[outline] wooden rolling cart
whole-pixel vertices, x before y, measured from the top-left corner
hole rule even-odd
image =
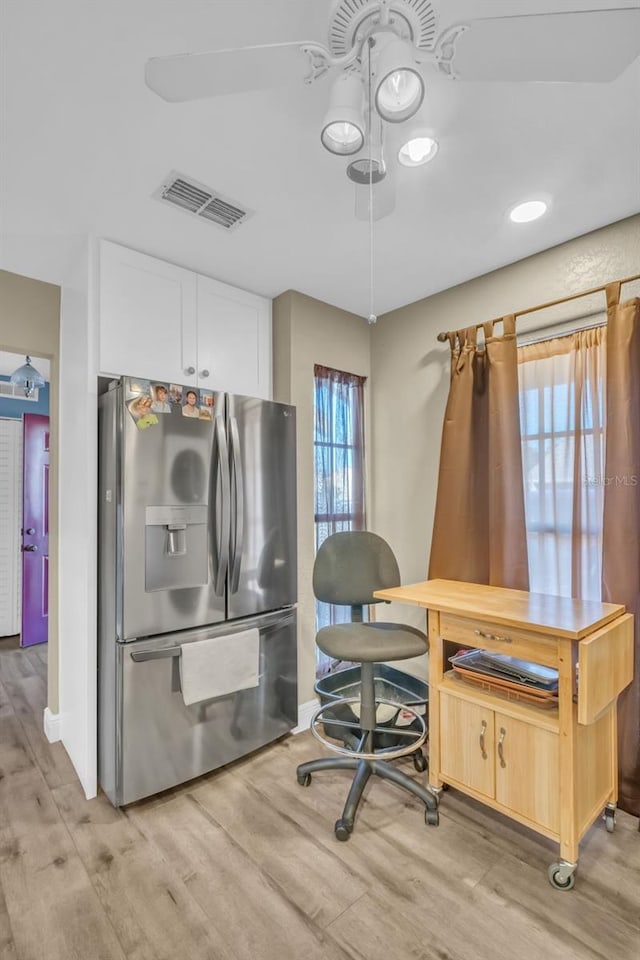
[[[549,867],[549,880],[556,889],[569,890],[574,886],[580,840],[603,810],[608,831],[614,830],[617,795],[617,696],[633,678],[633,617],[621,605],[582,601],[456,581],[434,580],[376,592],[381,599],[420,606],[428,610],[429,656],[429,782],[436,792],[446,783],[559,843],[560,859]],[[461,648],[485,648],[559,670],[558,703],[547,708],[513,698],[513,694],[494,692],[470,685],[449,669],[448,657]]]

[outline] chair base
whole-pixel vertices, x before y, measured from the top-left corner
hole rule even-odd
[[[439,818],[438,813],[438,798],[431,790],[423,786],[385,760],[365,759],[356,757],[324,758],[309,761],[298,766],[297,771],[297,780],[300,785],[306,786],[310,785],[312,773],[324,770],[354,770],[355,774],[341,817],[335,824],[336,838],[347,841],[354,827],[355,817],[367,783],[372,774],[395,784],[411,793],[425,804],[425,817],[427,824],[437,826]]]

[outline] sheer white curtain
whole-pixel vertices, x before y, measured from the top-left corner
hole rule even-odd
[[[606,327],[602,326],[518,348],[520,410],[527,533],[531,591],[596,600],[601,599],[602,525],[605,478],[605,453]]]
[[[324,540],[332,533],[365,529],[364,476],[364,377],[317,365],[314,368],[314,406],[315,420],[314,443],[315,471],[315,517],[316,551]],[[316,623],[318,629],[331,623],[344,622],[350,618],[350,608],[340,607],[318,602],[316,608]],[[328,672],[332,660],[317,649],[317,673],[322,674]]]

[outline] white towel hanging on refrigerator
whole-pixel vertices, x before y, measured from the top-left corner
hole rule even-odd
[[[256,687],[259,683],[259,630],[255,628],[237,633],[214,637],[181,645],[180,668],[182,694],[185,706],[227,695],[242,690]]]

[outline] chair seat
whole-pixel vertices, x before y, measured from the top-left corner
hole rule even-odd
[[[334,659],[361,662],[380,662],[407,659],[419,656],[427,652],[428,644],[426,636],[416,628],[406,625],[392,623],[375,622],[371,623],[349,623],[333,625],[322,628],[316,635],[317,646],[327,655]]]

